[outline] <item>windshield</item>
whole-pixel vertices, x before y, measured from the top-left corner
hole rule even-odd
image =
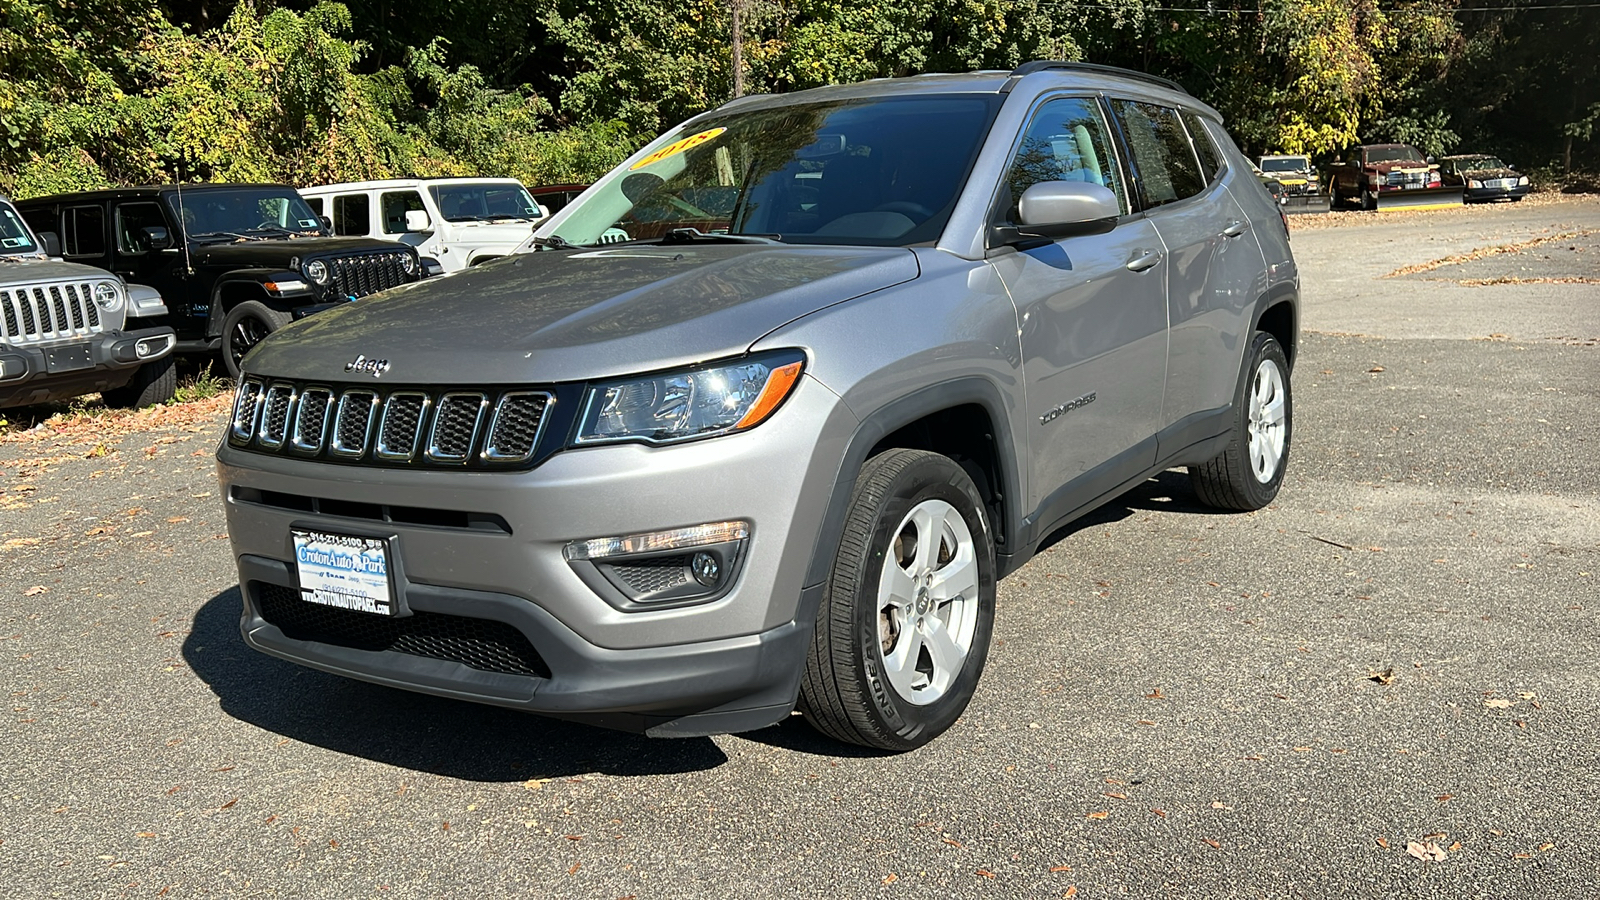
[[[8,203],[0,201],[0,255],[31,253],[38,252],[38,248],[29,229],[15,209]]]
[[[443,218],[450,222],[508,219],[535,220],[540,215],[536,204],[526,189],[517,181],[489,183],[432,185],[429,189]]]
[[[184,222],[184,230],[189,238],[226,237],[280,237],[284,235],[326,235],[318,217],[293,188],[267,188],[199,189],[179,195],[176,191],[165,195],[169,208]]]
[[[1371,163],[1384,162],[1415,162],[1420,164],[1424,162],[1423,157],[1415,149],[1408,146],[1394,146],[1390,147],[1375,147],[1367,149],[1367,161]]]
[[[1505,164],[1497,158],[1488,156],[1461,160],[1458,167],[1464,171],[1493,170],[1506,168]]]
[[[901,246],[936,239],[949,216],[1000,98],[992,96],[944,95],[794,104],[704,118],[659,139],[652,153],[607,175],[585,198],[573,203],[554,235],[574,244],[665,238],[679,228],[705,233],[758,235],[788,242]]]
[[[1261,169],[1268,172],[1292,172],[1301,171],[1309,168],[1309,161],[1307,157],[1281,157],[1277,158],[1262,158]]]

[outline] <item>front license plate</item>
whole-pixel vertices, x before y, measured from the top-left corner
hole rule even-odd
[[[388,542],[382,539],[294,529],[292,534],[301,595],[307,602],[387,616],[396,615]]]
[[[47,372],[52,374],[92,368],[94,363],[90,348],[86,345],[76,345],[63,347],[49,348],[45,350]]]

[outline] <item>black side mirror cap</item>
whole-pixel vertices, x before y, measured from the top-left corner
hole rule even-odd
[[[141,229],[145,244],[150,250],[159,251],[167,249],[174,245],[169,230],[162,226],[147,226]]]
[[[45,255],[53,257],[58,257],[62,255],[62,250],[60,240],[58,236],[55,232],[42,232],[37,235],[40,241]]]

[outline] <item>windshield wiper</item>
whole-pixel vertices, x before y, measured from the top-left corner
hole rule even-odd
[[[528,243],[537,248],[552,250],[577,249],[586,246],[572,243],[558,235],[552,235],[548,237],[533,236],[528,239]]]
[[[687,243],[702,241],[728,243],[773,244],[782,243],[780,234],[735,234],[723,232],[706,233],[692,227],[674,228],[658,240],[662,244]]]
[[[232,240],[254,240],[259,238],[236,232],[228,231],[213,231],[209,232],[193,233],[189,235],[190,239],[197,240],[204,240],[216,238],[220,238]]]

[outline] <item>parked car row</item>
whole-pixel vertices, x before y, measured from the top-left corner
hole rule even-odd
[[[1530,179],[1493,156],[1482,154],[1460,154],[1433,159],[1409,144],[1362,144],[1347,151],[1344,157],[1330,164],[1325,177],[1319,177],[1308,155],[1275,154],[1258,157],[1258,174],[1287,212],[1320,212],[1347,204],[1365,210],[1445,206],[1501,200],[1518,201],[1531,190]]]

